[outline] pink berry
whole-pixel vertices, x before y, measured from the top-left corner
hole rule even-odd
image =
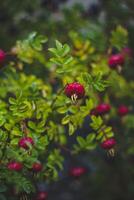
[[[109,138],[111,139],[106,139],[105,141],[101,143],[101,147],[104,149],[108,149],[108,150],[112,148],[116,145],[116,140],[113,138]]]
[[[115,68],[119,65],[123,65],[125,61],[124,57],[120,52],[119,54],[111,55],[108,61],[109,67],[113,69],[117,69]]]
[[[110,105],[106,103],[101,103],[103,104],[99,104],[96,108],[97,109],[95,109],[97,114],[100,115],[106,114],[107,113],[111,110],[111,106]]]
[[[41,171],[43,167],[41,163],[37,162],[33,164],[32,167],[32,171],[36,172],[40,172]]]
[[[0,63],[3,63],[6,57],[6,53],[1,49],[0,50]]]
[[[71,176],[76,178],[81,176],[85,174],[87,170],[85,169],[87,168],[81,167],[75,167],[71,168],[69,173],[70,175]]]
[[[13,162],[15,161],[8,163],[8,166],[7,166],[9,170],[16,171],[21,171],[23,167],[22,163],[18,162]]]
[[[81,84],[77,82],[73,82],[73,83],[68,84],[65,89],[65,93],[67,97],[71,98],[74,94],[75,95],[77,96],[77,99],[79,99],[83,98],[85,94],[85,90],[82,84]]]
[[[38,192],[36,199],[37,200],[46,200],[48,195],[48,193],[46,192],[40,191],[42,192]]]
[[[25,149],[29,149],[29,145],[32,145],[33,147],[34,143],[34,142],[32,138],[28,137],[23,137],[25,138],[21,138],[18,144],[20,145],[18,146]]]
[[[127,106],[123,105],[121,105],[118,109],[118,113],[120,116],[124,116],[128,114],[129,110]]]

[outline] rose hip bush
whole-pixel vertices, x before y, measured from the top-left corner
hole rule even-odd
[[[127,81],[123,74],[124,70],[130,65],[132,57],[124,50],[128,44],[128,33],[123,27],[119,26],[111,33],[110,39],[107,38],[107,44],[103,37],[104,33],[92,25],[85,28],[84,36],[80,28],[78,32],[70,30],[67,36],[69,45],[61,41],[56,40],[55,44],[44,36],[33,32],[24,40],[17,41],[16,45],[8,52],[0,51],[0,57],[1,73],[0,80],[1,84],[0,91],[0,185],[1,183],[0,196],[1,199],[47,199],[47,191],[38,191],[37,185],[38,181],[50,182],[58,179],[59,172],[64,169],[63,165],[66,158],[63,152],[67,151],[71,156],[75,156],[81,152],[90,151],[97,149],[101,149],[110,156],[116,155],[116,146],[121,150],[124,157],[124,145],[130,155],[133,153],[131,140],[126,140],[125,144],[120,147],[120,140],[118,143],[118,132],[120,132],[120,127],[124,127],[125,133],[130,135],[131,125],[134,120],[132,112],[132,93],[134,86],[133,80]],[[87,116],[90,116],[89,129],[89,133],[77,135],[77,130],[83,127],[84,121]],[[71,176],[78,177],[88,172],[86,169],[79,166],[70,170]],[[71,145],[68,144],[69,138],[75,136],[75,142]],[[130,101],[125,106],[125,99],[129,97]],[[117,49],[117,54],[112,53],[113,47]],[[97,46],[96,40],[99,42],[100,38],[103,38]],[[7,194],[11,194],[10,198]]]

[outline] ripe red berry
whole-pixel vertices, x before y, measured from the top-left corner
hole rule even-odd
[[[21,138],[18,144],[20,145],[18,146],[25,149],[29,149],[29,145],[34,145],[34,142],[32,138],[28,137],[23,137],[25,138]]]
[[[109,138],[111,139],[106,139],[105,141],[101,143],[101,147],[104,149],[108,149],[108,150],[112,148],[116,145],[116,140],[113,138]]]
[[[119,54],[111,55],[108,61],[109,67],[113,69],[116,69],[117,66],[122,65],[123,65],[125,61],[124,57],[121,53],[117,53]]]
[[[123,105],[121,105],[118,109],[118,113],[120,116],[124,116],[128,114],[129,110],[127,106]]]
[[[73,83],[68,84],[65,89],[65,93],[67,97],[72,98],[72,96],[74,100],[83,98],[85,94],[85,90],[82,84],[81,84],[77,82],[73,82]]]
[[[40,191],[42,192],[38,192],[36,199],[37,200],[46,200],[48,195],[48,193],[46,192]]]
[[[0,50],[0,63],[3,63],[6,57],[6,56],[5,52],[1,49]]]
[[[87,168],[81,167],[75,167],[71,168],[69,172],[70,176],[77,178],[85,174],[87,170],[85,169]]]
[[[41,163],[37,162],[33,164],[32,167],[32,171],[36,172],[40,172],[41,171],[43,167]]]
[[[95,109],[97,114],[100,115],[106,114],[107,113],[111,110],[111,106],[110,105],[106,103],[101,103],[103,104],[99,104],[96,108],[97,109]]]
[[[13,161],[13,162],[8,163],[8,166],[7,166],[9,170],[16,171],[21,171],[23,167],[22,163]]]

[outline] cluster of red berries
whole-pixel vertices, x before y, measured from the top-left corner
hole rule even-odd
[[[103,115],[109,113],[111,109],[111,106],[109,104],[105,103],[102,103],[100,104],[95,108],[91,111],[91,115],[97,115],[95,116],[99,115]],[[117,113],[118,111],[118,115],[122,117],[123,116],[127,115],[129,111],[128,107],[124,105],[120,105],[118,108]]]
[[[21,171],[23,168],[23,164],[19,162],[15,161],[11,161],[13,162],[9,162],[7,166],[8,169],[12,171]],[[31,170],[34,172],[36,172],[36,173],[41,171],[43,168],[42,164],[38,162],[34,162],[36,163],[33,163]]]
[[[72,82],[74,83],[67,84],[67,85],[65,88],[65,95],[70,98],[71,98],[73,102],[77,102],[75,101],[82,98],[85,96],[85,90],[83,85],[77,82]],[[123,65],[125,61],[125,57],[131,54],[132,53],[128,50],[130,49],[123,49],[125,50],[121,53],[116,54],[109,57],[108,63],[110,67],[110,68],[115,69],[120,65],[122,66]],[[100,103],[96,108],[92,110],[91,114],[98,115],[103,115],[110,112],[111,108],[111,107],[109,104],[105,103]],[[26,150],[29,150],[30,146],[34,146],[34,142],[32,138],[30,137],[24,137],[22,138],[21,138],[18,144],[20,148],[22,148]],[[72,167],[69,172],[70,176],[77,178],[83,175],[87,172],[87,169],[83,167]],[[101,143],[101,147],[104,149],[109,150],[113,148],[116,144],[116,140],[113,138],[108,138]],[[8,163],[7,168],[10,170],[19,172],[20,171],[23,169],[23,164],[19,162],[15,161],[13,161]],[[38,162],[34,162],[36,163],[33,163],[31,170],[36,173],[40,172],[43,168],[42,164]],[[126,106],[122,105],[118,108],[118,114],[121,116],[123,116],[127,114],[129,110],[128,109]],[[46,200],[47,196],[48,196],[47,192],[39,192],[36,197],[36,200]],[[6,55],[4,51],[2,50],[0,50],[0,63],[3,63],[5,59]]]
[[[23,149],[27,150],[29,149],[29,145],[32,145],[33,147],[34,143],[34,142],[32,138],[28,137],[25,137],[20,139],[18,144],[20,148],[24,148]],[[7,167],[8,167],[9,170],[17,171],[21,171],[23,167],[23,164],[19,162],[15,161],[11,161],[13,162],[9,162]],[[37,172],[36,173],[41,171],[43,168],[42,164],[38,162],[36,162],[34,163],[33,164],[31,169],[33,172]]]

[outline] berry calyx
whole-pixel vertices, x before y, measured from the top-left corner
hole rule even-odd
[[[6,53],[1,49],[0,50],[0,63],[3,63],[6,57]]]
[[[71,168],[69,172],[70,176],[77,178],[85,174],[87,170],[85,169],[87,168],[81,167],[75,167]]]
[[[118,108],[118,112],[119,116],[124,116],[128,114],[129,110],[127,106],[123,105],[122,105]]]
[[[23,167],[22,163],[13,161],[13,162],[8,163],[7,168],[12,171],[21,171]]]
[[[113,138],[109,138],[111,139],[107,139],[101,143],[101,147],[104,149],[109,150],[113,148],[116,144],[116,140]]]
[[[112,55],[109,57],[108,64],[111,69],[115,69],[119,66],[122,66],[123,65],[125,61],[124,57],[121,53],[117,53],[119,54]]]
[[[32,145],[33,147],[34,143],[34,142],[32,138],[30,137],[23,137],[25,138],[21,138],[18,144],[19,146],[20,147],[27,150],[28,148],[29,150],[29,145]]]
[[[110,105],[106,103],[101,103],[103,104],[100,104],[95,108],[96,114],[101,115],[108,113],[111,109],[111,106]]]
[[[46,192],[40,191],[42,192],[38,192],[36,199],[37,200],[46,200],[48,195],[48,193]]]
[[[74,103],[77,99],[79,99],[83,98],[85,94],[85,90],[83,85],[77,82],[72,82],[74,83],[67,84],[66,88],[65,89],[65,93],[67,97],[71,98]]]
[[[38,162],[37,162],[33,164],[32,167],[32,171],[36,172],[40,172],[43,168],[42,164]]]

